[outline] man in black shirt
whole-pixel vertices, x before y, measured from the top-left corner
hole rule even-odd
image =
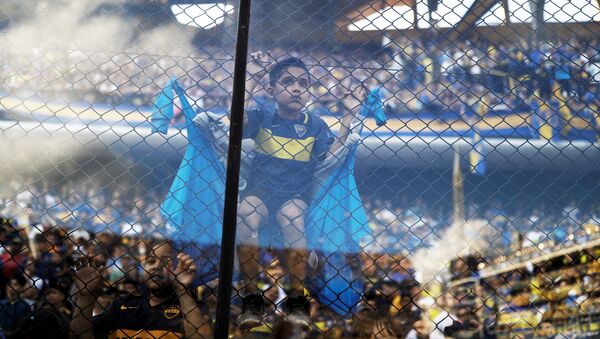
[[[172,244],[166,242],[159,242],[152,245],[151,250],[143,261],[145,287],[148,292],[141,295],[129,295],[115,299],[102,314],[93,315],[93,308],[96,301],[96,293],[102,288],[103,282],[101,275],[103,267],[97,268],[83,262],[77,263],[75,278],[78,290],[76,304],[70,328],[72,338],[112,338],[206,338],[212,337],[210,326],[193,296],[188,290],[196,272],[196,266],[190,257],[181,253],[177,255],[178,264],[174,265]]]
[[[20,296],[26,285],[26,279],[22,275],[18,274],[9,280],[5,288],[6,292],[6,299],[0,299],[0,337],[4,337],[1,334],[10,335],[17,329],[19,323],[30,311],[30,307]]]

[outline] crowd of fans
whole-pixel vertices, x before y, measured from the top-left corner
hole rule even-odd
[[[159,204],[165,193],[158,189],[146,194],[140,191],[126,195],[119,191],[88,184],[76,188],[72,186],[51,187],[46,183],[24,186],[12,181],[3,188],[1,216],[26,216],[26,220],[20,220],[20,224],[35,224],[58,225],[77,236],[87,239],[94,235],[105,234],[135,238],[164,236],[170,231],[164,227],[165,219],[160,213]],[[600,233],[600,208],[592,204],[580,205],[574,200],[559,208],[551,203],[517,203],[509,208],[499,199],[493,199],[484,206],[467,200],[466,209],[467,220],[482,220],[489,225],[490,240],[497,252],[491,257],[530,249],[551,250],[554,245],[567,246],[588,241]],[[452,208],[442,204],[428,204],[421,196],[411,200],[404,194],[389,200],[375,196],[363,196],[365,210],[369,218],[370,236],[362,240],[365,249],[372,252],[413,253],[422,248],[429,248],[439,245],[443,232],[453,223]]]
[[[499,338],[509,338],[519,335],[525,337],[535,335],[544,338],[557,336],[574,337],[597,337],[599,332],[598,316],[600,312],[598,295],[599,277],[598,247],[590,247],[582,251],[575,251],[552,257],[535,265],[531,263],[517,269],[507,269],[484,279],[479,289],[481,300],[481,310],[484,317],[494,317],[496,324],[496,330]]]
[[[89,185],[74,187],[52,187],[47,184],[20,186],[14,183],[3,188],[1,215],[14,218],[4,220],[0,233],[2,244],[2,307],[1,326],[5,335],[26,336],[32,334],[12,332],[18,329],[42,330],[48,324],[59,324],[54,327],[66,332],[73,309],[74,288],[72,266],[79,256],[85,256],[98,265],[107,267],[102,273],[107,284],[98,292],[99,310],[116,297],[136,293],[144,280],[144,270],[140,263],[148,252],[148,243],[164,237],[164,232],[156,232],[164,223],[158,211],[159,193],[145,200],[142,194],[121,194]],[[427,304],[430,286],[419,285],[415,279],[415,271],[409,258],[418,249],[443,245],[442,233],[452,221],[450,208],[432,208],[425,200],[402,197],[391,201],[380,199],[365,199],[365,206],[369,216],[372,238],[363,240],[364,250],[361,258],[366,287],[365,301],[352,321],[342,322],[314,299],[312,308],[315,335],[338,333],[385,331],[406,335],[407,329],[416,328],[420,331],[434,331],[431,321],[444,311],[444,305],[436,302]],[[549,241],[562,246],[585,242],[596,236],[600,227],[598,210],[580,208],[574,201],[560,210],[545,208],[506,209],[498,199],[484,208],[467,203],[467,219],[481,219],[500,231],[502,241],[489,247],[506,246],[507,253],[523,252],[530,247],[539,255],[540,245]],[[263,259],[262,288],[270,305],[270,326],[255,329],[252,335],[272,333],[275,320],[284,312],[279,305],[285,297],[284,269],[276,252],[266,251]],[[196,290],[205,313],[214,317],[216,299],[213,292],[216,285],[215,281]],[[240,312],[239,301],[234,301],[232,312]],[[233,321],[232,331],[240,334]],[[31,223],[33,227],[19,227]]]
[[[584,243],[600,235],[600,209],[596,206],[580,207],[574,200],[560,208],[542,203],[533,205],[529,203],[516,204],[517,208],[508,208],[498,199],[494,199],[485,206],[480,206],[473,202],[467,202],[466,211],[467,220],[483,221],[487,226],[485,236],[492,248],[487,255],[491,257],[505,260],[507,256],[529,252],[533,254],[550,251],[557,246],[564,247]],[[379,199],[366,199],[366,208],[370,216],[371,238],[364,241],[367,248],[389,249],[393,252],[406,252],[413,253],[421,248],[430,248],[443,244],[443,233],[453,222],[452,212],[449,208],[430,206],[421,197],[409,202],[406,196],[392,202]]]
[[[313,48],[309,51],[276,49],[269,51],[274,59],[287,55],[300,57],[310,66],[313,79],[311,90],[315,98],[308,108],[317,114],[339,114],[339,98],[356,83],[365,83],[369,88],[384,87],[384,101],[389,114],[397,116],[432,116],[447,120],[468,119],[488,111],[500,114],[531,111],[531,94],[547,99],[551,98],[553,78],[559,83],[571,111],[593,123],[600,72],[599,39],[551,39],[536,46],[527,41],[491,43],[464,40],[442,51],[423,41],[400,37],[387,47],[373,53],[362,50],[333,53],[322,48]],[[231,53],[213,46],[200,46],[195,55],[187,57],[159,56],[131,53],[109,54],[105,52],[25,49],[9,46],[1,52],[6,62],[0,71],[1,91],[26,97],[41,96],[45,99],[84,100],[90,103],[107,102],[114,105],[131,104],[138,106],[148,106],[170,76],[179,76],[199,108],[220,112],[228,111],[233,77],[233,63]]]
[[[121,236],[132,236],[139,237],[146,236],[156,228],[162,226],[164,222],[159,210],[160,193],[154,192],[146,197],[136,194],[126,198],[121,196],[121,191],[117,190],[102,189],[95,185],[84,185],[84,189],[76,189],[72,186],[65,185],[59,188],[50,188],[47,183],[25,187],[15,182],[11,182],[3,189],[5,202],[2,207],[0,214],[8,216],[16,216],[25,215],[27,219],[20,223],[61,224],[66,229],[74,231],[79,235],[88,237],[92,234],[109,233]]]
[[[23,186],[15,179],[1,188],[0,271],[0,336],[20,338],[39,337],[66,337],[74,313],[76,288],[74,268],[82,258],[101,270],[103,284],[96,294],[94,313],[102,313],[119,296],[140,295],[147,281],[143,262],[153,244],[169,236],[158,206],[166,193],[158,189],[149,193],[127,193],[90,184],[81,186],[38,184]],[[340,115],[339,100],[348,89],[361,82],[371,89],[381,87],[387,113],[400,118],[418,116],[471,122],[488,111],[498,115],[531,112],[531,97],[552,99],[553,80],[559,84],[571,112],[596,124],[600,78],[600,39],[551,39],[534,46],[526,41],[507,43],[462,41],[442,51],[424,41],[401,37],[376,53],[364,51],[331,52],[319,47],[309,51],[274,49],[269,52],[274,59],[287,55],[300,57],[310,66],[313,82],[310,89],[315,96],[308,109],[317,115]],[[487,331],[491,325],[482,318],[464,320],[465,300],[445,287],[433,302],[428,286],[418,284],[410,258],[417,250],[444,246],[443,233],[454,223],[451,207],[402,196],[392,199],[364,198],[371,235],[361,241],[365,251],[360,256],[366,285],[364,297],[352,319],[343,322],[315,299],[311,300],[311,314],[315,324],[310,335],[334,337],[439,337],[463,330]],[[233,55],[217,47],[203,46],[192,56],[182,57],[75,50],[68,51],[7,46],[0,53],[5,62],[0,69],[0,91],[21,97],[118,105],[148,106],[170,76],[178,76],[198,108],[220,112],[228,111],[233,78]],[[600,208],[582,205],[577,200],[564,205],[524,204],[519,208],[506,208],[500,200],[493,199],[482,206],[466,201],[466,219],[484,221],[491,251],[482,253],[501,262],[519,263],[533,256],[593,240],[600,234]],[[599,267],[580,256],[575,267],[569,263],[522,273],[487,282],[488,293],[494,295],[482,310],[495,318],[498,332],[518,330],[511,316],[518,313],[521,321],[529,311],[540,329],[557,332],[547,327],[567,328],[574,308],[596,307]],[[261,288],[269,302],[267,326],[255,329],[252,333],[241,333],[232,320],[231,331],[236,336],[259,336],[281,331],[277,321],[285,311],[280,308],[285,295],[285,270],[276,251],[265,251],[261,265]],[[194,290],[194,295],[205,316],[214,319],[216,309],[215,280]],[[240,311],[238,298],[232,303],[233,320]],[[254,97],[259,101],[269,100],[263,88]],[[452,321],[461,318],[462,324]]]

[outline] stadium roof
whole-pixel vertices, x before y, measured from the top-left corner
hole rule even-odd
[[[399,1],[387,1],[383,6],[381,1],[372,1],[349,13],[347,17],[351,22],[347,23],[347,28],[352,31],[361,30],[398,30],[415,28],[415,20],[418,28],[430,28],[427,0],[416,0],[415,4],[411,0]],[[490,8],[484,14],[477,18],[476,26],[492,26],[507,23],[507,14],[509,23],[531,23],[533,15],[531,10],[529,0],[488,1],[484,0],[439,0],[437,9],[430,14],[436,28],[449,28],[457,26],[465,17],[470,9],[485,3],[491,4]],[[600,10],[597,0],[546,0],[544,6],[544,21],[550,23],[566,23],[600,21]]]
[[[308,0],[301,2],[290,0],[258,0],[253,2],[252,27],[252,35],[263,48],[301,44],[323,43],[335,36],[336,43],[368,41],[381,32],[412,34],[422,34],[418,30],[433,28],[445,32],[441,42],[451,43],[475,27],[496,27],[494,33],[506,38],[505,34],[513,34],[518,30],[532,29],[533,13],[530,0],[438,0],[437,8],[429,14],[428,0],[339,0],[324,2],[320,0]],[[229,0],[169,0],[169,8],[179,23],[207,30],[222,26],[227,15],[235,15],[235,3]],[[548,24],[555,24],[559,23],[584,25],[591,22],[600,22],[600,8],[597,0],[540,0],[541,8],[537,8],[538,17]],[[570,29],[562,33],[595,34],[596,30],[588,25],[586,30]],[[223,30],[222,34],[235,34],[235,32]],[[506,28],[510,31],[499,33]],[[525,30],[518,34],[528,34]],[[235,26],[230,23],[227,29]]]

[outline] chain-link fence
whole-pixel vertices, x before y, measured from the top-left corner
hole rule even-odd
[[[212,337],[337,338],[567,338],[600,336],[600,150],[599,145],[600,5],[596,0],[344,1],[191,1],[158,0],[8,1],[0,5],[0,105],[1,155],[0,334],[6,338],[73,337],[146,338]]]

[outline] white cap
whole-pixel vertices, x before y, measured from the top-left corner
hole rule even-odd
[[[90,235],[89,234],[85,229],[81,228],[77,228],[68,235],[71,237],[77,239],[81,238],[85,240],[89,240],[90,239]]]
[[[142,226],[138,224],[132,224],[125,222],[123,224],[121,228],[121,236],[126,237],[141,237],[142,235]]]

